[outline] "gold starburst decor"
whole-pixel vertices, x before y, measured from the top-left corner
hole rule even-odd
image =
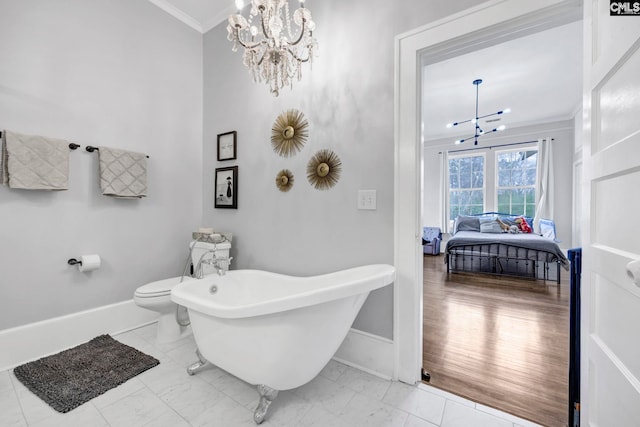
[[[340,158],[332,150],[324,149],[317,152],[309,161],[307,167],[307,177],[310,184],[319,190],[327,190],[334,186],[339,181],[342,165]]]
[[[271,143],[274,151],[279,155],[285,157],[289,157],[301,150],[308,137],[308,122],[301,111],[290,109],[280,114],[274,123],[272,129]]]
[[[275,180],[277,188],[282,192],[288,192],[292,188],[294,181],[294,177],[291,171],[287,169],[282,169],[277,175]]]

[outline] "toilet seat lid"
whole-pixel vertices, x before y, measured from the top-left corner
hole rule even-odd
[[[135,292],[136,296],[141,297],[165,296],[170,294],[172,288],[180,282],[180,277],[174,277],[165,279],[149,283],[139,287]]]

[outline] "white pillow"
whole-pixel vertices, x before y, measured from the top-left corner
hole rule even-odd
[[[485,233],[502,233],[503,231],[499,222],[494,218],[480,218],[480,232]]]

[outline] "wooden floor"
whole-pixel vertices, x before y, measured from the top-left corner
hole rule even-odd
[[[569,273],[562,269],[562,282],[559,291],[555,282],[544,282],[530,280],[464,273],[447,273],[443,255],[424,257],[424,334],[423,367],[431,376],[430,385],[549,427],[567,426],[568,419],[569,299]]]

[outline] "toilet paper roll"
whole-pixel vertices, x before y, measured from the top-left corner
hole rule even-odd
[[[80,258],[81,264],[78,264],[78,269],[82,272],[86,272],[95,270],[99,268],[101,264],[101,260],[99,255],[95,254],[88,255],[82,255]]]

